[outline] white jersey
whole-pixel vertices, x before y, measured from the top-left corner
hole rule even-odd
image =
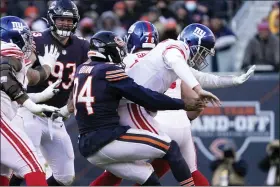
[[[24,59],[24,55],[23,53],[15,44],[11,43],[6,43],[1,41],[1,56],[12,57],[16,58],[20,60],[22,64],[22,69],[18,72],[16,72],[16,77],[17,79],[23,86],[25,88],[27,87],[28,81],[26,76],[27,68],[31,62]],[[1,91],[1,113],[2,113],[11,120],[16,115],[17,107],[18,109],[18,105],[17,103],[12,101],[10,98],[5,92]],[[1,80],[2,82],[2,78],[1,76]]]
[[[193,87],[199,84],[193,76],[191,72],[188,72],[189,68],[187,61],[189,57],[189,48],[184,42],[176,40],[168,39],[158,44],[155,48],[148,52],[142,57],[141,52],[135,54],[131,54],[126,57],[124,61],[127,67],[127,73],[129,77],[133,78],[136,83],[157,92],[162,93],[166,92],[170,85],[179,78],[179,74],[185,75],[181,78],[187,79],[185,80],[190,83],[192,87]],[[183,73],[179,72],[178,73],[178,69],[183,70]],[[136,57],[140,55],[140,58]],[[122,100],[121,104],[124,102]]]

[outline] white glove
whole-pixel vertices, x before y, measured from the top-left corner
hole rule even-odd
[[[246,81],[253,75],[256,68],[256,67],[254,64],[246,73],[241,75],[237,77],[233,77],[233,82],[236,86],[237,85],[244,83]]]
[[[43,91],[39,93],[29,93],[28,95],[32,101],[36,103],[43,102],[50,99],[51,98],[60,91],[56,88],[61,82],[63,80],[59,79],[56,82],[49,86]]]
[[[52,114],[51,119],[54,120],[58,117],[63,117],[63,119],[67,119],[69,118],[71,113],[69,111],[67,105],[66,105],[62,107],[57,111],[56,111]]]
[[[53,46],[55,45],[50,45],[50,46],[49,48],[47,44],[45,47],[45,51],[44,56],[38,56],[40,64],[43,66],[44,65],[48,65],[51,69],[52,71],[55,65],[56,61],[60,54],[58,51],[57,47]]]
[[[59,110],[58,108],[51,106],[50,106],[43,104],[35,104],[31,99],[27,99],[22,105],[33,113],[37,114],[43,112],[54,112]]]

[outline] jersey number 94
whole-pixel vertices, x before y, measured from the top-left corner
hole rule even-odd
[[[84,103],[88,115],[90,115],[94,114],[94,111],[92,105],[93,104],[95,100],[94,96],[92,96],[92,76],[89,76],[84,83],[79,92],[79,79],[77,78],[74,79],[73,99],[74,107],[74,112],[76,116],[77,109],[76,106],[80,103]]]

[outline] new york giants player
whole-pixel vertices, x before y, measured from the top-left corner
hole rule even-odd
[[[197,170],[195,150],[191,137],[190,126],[188,126],[186,120],[178,120],[186,118],[186,112],[180,111],[163,111],[159,112],[160,118],[156,116],[156,120],[159,120],[160,124],[159,128],[166,133],[172,135],[172,139],[178,142],[182,152],[190,168],[196,185],[202,186],[209,185],[209,183],[202,173]],[[136,52],[133,54],[129,54],[124,60],[127,68],[131,68],[138,62],[157,44],[158,36],[156,29],[151,23],[139,21],[132,25],[129,29],[127,39],[127,44],[129,52]],[[211,85],[215,87],[220,87],[241,84],[249,78],[253,71],[253,69],[240,77],[219,77],[214,75],[201,72],[191,68],[193,74],[203,87]],[[116,185],[120,183],[120,179],[118,179],[108,172],[104,172],[101,176],[91,183],[92,186],[105,185]],[[168,171],[169,166],[161,161],[155,160],[151,163],[155,169],[155,171],[158,175],[160,177]],[[147,126],[139,120],[137,128],[142,128],[154,132],[153,126]],[[190,99],[190,93],[192,93],[192,97],[198,95],[186,85],[185,85],[183,90],[185,94],[188,94]],[[140,112],[139,115],[135,115],[135,121],[137,121],[138,116],[142,116]],[[185,30],[183,30],[181,35],[187,35]],[[172,112],[172,117],[166,114]],[[174,95],[168,95],[171,96],[178,97],[178,94]],[[173,117],[181,115],[179,119]],[[136,107],[133,111],[137,111]],[[185,115],[182,117],[182,112]],[[179,133],[175,133],[176,130]],[[149,38],[149,43],[147,44]]]
[[[50,28],[42,32],[37,32],[33,33],[37,53],[41,55],[44,54],[44,44],[52,44],[56,46],[61,54],[58,58],[54,68],[50,76],[47,80],[35,87],[28,87],[28,92],[40,92],[48,86],[52,84],[58,79],[62,79],[62,82],[57,86],[61,91],[52,98],[44,103],[60,108],[59,112],[62,116],[67,117],[70,115],[66,104],[72,90],[75,71],[77,66],[88,59],[87,54],[89,48],[89,44],[84,38],[79,38],[73,34],[75,31],[80,17],[76,5],[70,0],[58,0],[51,3],[47,14]],[[47,181],[49,185],[69,185],[73,182],[75,174],[74,167],[74,153],[72,143],[64,125],[62,117],[57,118],[53,122],[51,119],[51,113],[46,113],[46,117],[37,116],[22,108],[19,112],[22,116],[24,121],[25,130],[37,149],[41,149],[43,155],[52,171],[52,176]],[[36,61],[34,67],[40,66]],[[34,131],[35,127],[39,127]],[[47,127],[52,126],[52,128]]]
[[[204,106],[204,102],[196,99],[194,104],[191,100],[185,100],[186,104],[181,100],[175,100],[157,92],[152,91],[136,84],[132,79],[128,77],[122,68],[117,65],[122,65],[122,61],[126,54],[126,45],[121,38],[112,32],[108,31],[100,31],[91,38],[91,51],[89,51],[89,55],[92,61],[87,62],[79,66],[75,75],[73,100],[74,100],[75,115],[78,125],[80,133],[79,142],[79,149],[81,153],[90,162],[97,166],[108,170],[118,176],[135,181],[143,185],[160,185],[157,177],[153,172],[153,168],[147,163],[141,160],[147,159],[160,158],[167,160],[176,179],[182,185],[194,185],[186,163],[182,157],[176,143],[172,141],[165,135],[158,135],[142,129],[132,129],[128,126],[121,126],[119,122],[119,117],[117,111],[118,105],[122,97],[129,99],[152,110],[164,110],[168,108],[173,110],[185,108],[187,111],[189,107],[195,110]],[[199,105],[194,106],[197,101]],[[192,103],[189,106],[188,102]]]
[[[31,62],[27,59],[32,55],[32,36],[28,27],[24,21],[17,17],[11,16],[1,17],[0,34],[1,32],[1,61],[0,65],[1,79],[0,87],[1,91],[1,121],[0,125],[1,132],[1,168],[0,185],[9,186],[9,177],[12,171],[13,170],[26,180],[27,185],[33,185],[46,186],[45,174],[38,161],[38,158],[36,150],[31,141],[22,128],[22,119],[14,121],[19,103],[28,110],[33,113],[38,113],[46,111],[52,112],[59,109],[45,105],[35,104],[32,100],[35,98],[39,100],[43,98],[39,95],[33,94],[31,99],[25,91],[28,82],[32,79],[43,79],[47,73],[46,73],[44,69],[39,70],[28,71],[27,65]],[[55,51],[52,55],[48,55],[44,56],[45,59],[52,58],[48,60],[52,65],[58,56]],[[45,90],[45,93],[52,95],[49,91]],[[53,87],[47,89],[51,91]],[[33,80],[33,81],[37,82],[39,80]]]

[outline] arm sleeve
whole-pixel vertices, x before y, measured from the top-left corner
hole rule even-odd
[[[233,86],[235,85],[233,80],[233,76],[219,76],[212,74],[198,71],[192,68],[190,68],[192,73],[198,81],[200,85],[204,88],[219,88],[224,87]]]
[[[108,82],[109,87],[115,92],[116,92],[127,99],[146,108],[150,110],[177,110],[184,109],[184,102],[180,99],[174,99],[162,94],[143,87],[135,83],[133,79],[127,76],[123,69],[119,68],[118,69],[114,69],[106,72],[105,78]]]
[[[199,84],[198,82],[192,73],[184,57],[184,54],[182,50],[181,52],[181,49],[177,47],[173,47],[175,48],[169,48],[163,53],[163,57],[164,61],[168,67],[169,67],[177,74],[179,78],[187,84],[192,89]]]
[[[1,62],[0,67],[1,78],[0,89],[3,91],[14,101],[22,97],[28,98],[25,91],[20,83],[15,76],[15,70],[13,70],[13,68],[10,64],[3,62]]]

